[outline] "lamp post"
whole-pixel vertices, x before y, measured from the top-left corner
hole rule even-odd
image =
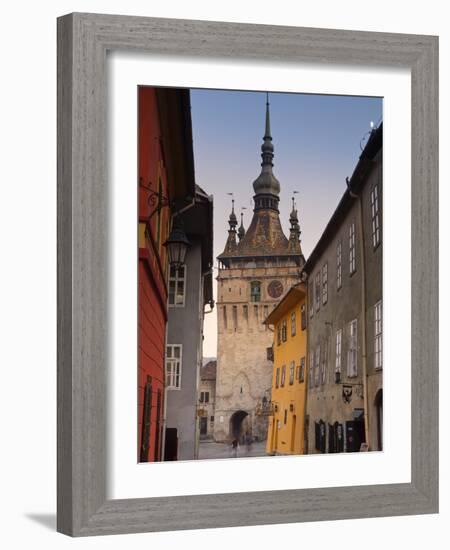
[[[172,229],[168,238],[162,245],[166,247],[168,255],[168,260],[170,265],[177,270],[185,263],[185,259],[188,247],[190,246],[190,242],[188,239],[184,230],[183,223],[179,216],[175,216],[173,222]]]

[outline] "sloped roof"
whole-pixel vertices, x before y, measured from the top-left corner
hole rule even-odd
[[[201,380],[215,380],[216,378],[216,373],[217,361],[215,360],[211,360],[203,366],[201,368],[200,372],[200,376]]]

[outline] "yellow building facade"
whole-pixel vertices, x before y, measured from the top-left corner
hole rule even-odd
[[[266,451],[271,454],[303,454],[305,450],[305,421],[307,377],[306,361],[307,345],[306,287],[302,282],[291,288],[267,318],[264,322],[274,329],[273,351],[274,361],[272,381],[272,413],[269,419],[269,426]]]

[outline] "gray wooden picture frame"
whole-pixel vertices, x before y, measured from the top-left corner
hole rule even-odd
[[[364,32],[75,13],[58,18],[58,480],[57,531],[76,536],[266,524],[432,513],[438,512],[438,37]],[[107,500],[106,439],[106,388],[108,367],[108,218],[108,190],[106,148],[106,54],[108,50],[129,50],[159,54],[280,61],[410,68],[412,77],[412,308],[411,483],[119,500]]]

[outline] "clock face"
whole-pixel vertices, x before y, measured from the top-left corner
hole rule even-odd
[[[283,292],[283,287],[282,283],[278,280],[272,280],[268,286],[268,292],[271,298],[279,298]]]

